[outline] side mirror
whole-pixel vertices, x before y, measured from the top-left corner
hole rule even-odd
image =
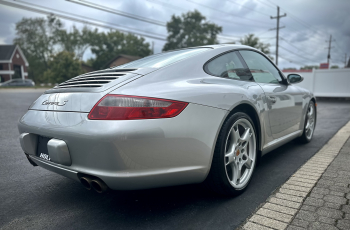
[[[287,77],[288,82],[292,84],[299,83],[303,81],[304,79],[301,75],[297,74],[289,74]]]

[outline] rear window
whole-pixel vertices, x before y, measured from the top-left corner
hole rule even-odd
[[[167,52],[149,56],[129,63],[115,67],[118,68],[143,68],[147,67],[152,68],[160,68],[167,65],[174,63],[178,61],[198,54],[210,49],[211,48],[196,48],[192,49],[187,49]]]

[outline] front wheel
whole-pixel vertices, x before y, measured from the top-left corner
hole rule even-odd
[[[210,189],[217,193],[224,195],[237,195],[244,191],[248,185],[252,177],[257,158],[257,147],[256,134],[254,124],[250,117],[246,113],[238,112],[229,117],[225,122],[219,134],[214,153],[210,171],[205,183],[207,184]]]

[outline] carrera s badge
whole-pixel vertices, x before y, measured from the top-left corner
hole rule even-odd
[[[44,105],[50,105],[63,106],[69,101],[67,100],[63,101],[63,104],[59,104],[59,102],[50,102],[47,100],[46,100],[41,104]]]

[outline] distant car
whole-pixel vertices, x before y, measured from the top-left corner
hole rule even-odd
[[[11,79],[13,80],[9,80],[3,83],[0,83],[0,87],[4,87],[17,86],[21,86],[30,87],[35,86],[35,84],[33,80],[29,79]]]
[[[81,75],[66,81],[47,91],[32,104],[27,112],[19,121],[20,143],[30,163],[81,182],[87,188],[102,192],[109,188],[117,190],[131,190],[205,182],[210,189],[221,194],[235,195],[244,191],[251,179],[259,157],[296,138],[300,141],[306,143],[312,139],[316,122],[316,99],[312,93],[293,84],[301,82],[303,78],[297,74],[291,74],[286,77],[271,61],[268,57],[259,51],[248,46],[228,45],[214,45],[177,50],[154,55],[128,63],[124,65]],[[276,173],[272,167],[270,173]]]

